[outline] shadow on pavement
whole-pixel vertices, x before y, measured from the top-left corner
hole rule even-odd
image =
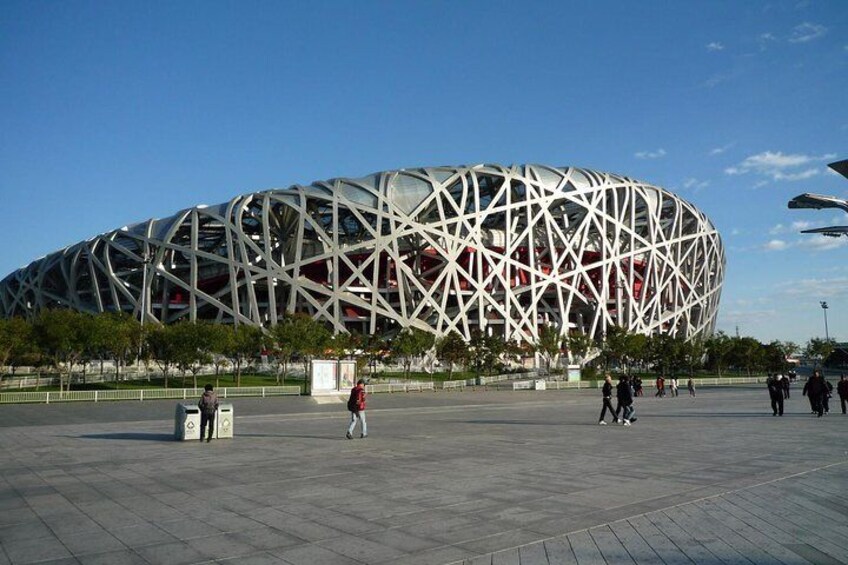
[[[154,433],[117,432],[116,433],[88,434],[77,437],[85,439],[97,439],[120,440],[134,440],[157,441],[175,441],[174,434]]]

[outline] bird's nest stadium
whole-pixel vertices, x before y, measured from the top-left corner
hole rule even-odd
[[[416,327],[442,335],[454,330],[468,339],[475,328],[525,342],[534,342],[543,323],[600,337],[612,324],[640,333],[667,333],[688,337],[710,334],[714,328],[726,261],[720,236],[708,218],[694,206],[666,190],[622,176],[573,167],[558,168],[539,165],[484,165],[393,170],[355,179],[342,178],[243,195],[216,206],[195,206],[163,219],[149,220],[99,235],[46,256],[7,276],[0,284],[0,315],[31,317],[44,308],[63,307],[88,312],[126,312],[148,321],[212,320],[228,324],[272,325],[287,311],[308,313],[340,332],[353,331],[390,337],[402,327]]]

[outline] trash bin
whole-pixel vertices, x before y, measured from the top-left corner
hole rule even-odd
[[[534,389],[537,390],[546,390],[546,381],[543,379],[538,379],[534,381]]]
[[[233,405],[229,403],[219,403],[216,415],[216,438],[233,438],[233,426],[234,420]]]
[[[175,439],[179,441],[192,440],[200,439],[200,411],[199,407],[191,404],[186,404],[178,403],[176,407],[175,418]]]

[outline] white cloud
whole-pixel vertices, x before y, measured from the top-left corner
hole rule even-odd
[[[709,155],[719,155],[724,153],[729,149],[735,145],[735,142],[733,142],[720,147],[714,148],[710,150]]]
[[[795,173],[784,173],[778,172],[774,174],[773,178],[776,180],[794,181],[803,180],[810,178],[819,174],[819,169],[808,169],[803,171]]]
[[[786,296],[800,296],[808,298],[812,301],[823,299],[832,299],[838,297],[848,296],[848,277],[837,277],[833,278],[813,278],[781,282],[775,286],[780,294]]]
[[[715,74],[708,79],[704,83],[705,87],[712,88],[737,76],[740,73],[738,72],[719,73]]]
[[[805,43],[819,38],[823,36],[827,33],[828,29],[823,25],[804,22],[794,28],[790,37],[788,40],[791,43]]]
[[[767,32],[759,35],[757,41],[760,47],[760,51],[765,51],[767,48],[769,43],[777,42],[777,38],[771,33]]]
[[[781,223],[779,223],[771,228],[768,233],[771,235],[777,235],[785,232],[786,230],[786,226]]]
[[[795,181],[808,179],[820,173],[818,168],[807,168],[803,170],[795,170],[803,166],[808,166],[817,162],[827,161],[835,158],[835,154],[827,154],[820,156],[814,156],[798,154],[784,154],[780,152],[765,151],[748,157],[738,164],[725,169],[725,173],[729,175],[742,175],[750,173],[776,181]]]
[[[791,224],[792,231],[793,230],[803,230],[808,228],[811,226],[811,222],[805,221],[796,221]]]
[[[762,321],[774,318],[778,312],[771,309],[765,309],[763,310],[731,310],[724,312],[720,311],[719,316],[722,323],[729,324],[746,324],[758,321]],[[736,327],[730,331],[735,334]]]
[[[650,152],[652,151],[642,151],[635,153],[634,157],[641,159],[655,159],[664,157],[666,155],[666,151],[661,148],[656,151]]]
[[[711,52],[724,50],[724,45],[719,42],[712,42],[706,45],[706,49]]]
[[[769,251],[782,251],[786,249],[789,245],[785,241],[777,239],[773,239],[763,246],[764,250]]]
[[[757,189],[765,186],[769,184],[768,181],[757,181],[753,186],[754,189]]]
[[[814,252],[823,251],[828,251],[848,246],[848,237],[838,237],[838,238],[815,235],[811,235],[799,241],[799,246],[809,249]]]
[[[694,192],[698,192],[703,189],[708,187],[711,183],[708,181],[701,181],[696,178],[688,178],[684,180],[683,185],[684,188],[693,190]]]

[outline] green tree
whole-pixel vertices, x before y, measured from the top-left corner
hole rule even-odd
[[[546,363],[548,371],[550,372],[554,360],[560,352],[562,348],[563,339],[556,327],[550,324],[545,324],[539,327],[539,335],[534,345],[536,351],[542,355]]]
[[[640,333],[629,333],[625,342],[624,358],[628,372],[631,372],[634,364],[643,364],[648,354],[648,337]]]
[[[468,345],[462,337],[455,331],[451,332],[437,340],[436,348],[438,357],[444,362],[448,363],[448,380],[452,376],[454,365],[459,364],[463,364],[469,359],[469,349]]]
[[[102,356],[107,356],[114,360],[116,369],[115,374],[115,382],[120,381],[120,368],[126,364],[128,359],[137,354],[141,339],[141,325],[134,317],[124,313],[105,313],[97,316],[95,325],[96,345]]]
[[[680,350],[682,341],[674,337],[667,334],[654,334],[648,338],[647,347],[647,360],[651,363],[664,379],[674,368],[680,364],[681,356]]]
[[[719,331],[706,339],[705,346],[708,358],[708,365],[716,370],[719,377],[721,377],[723,368],[726,366],[733,348],[733,340],[723,332]]]
[[[835,340],[831,339],[815,338],[811,338],[808,342],[805,348],[805,355],[810,358],[814,359],[816,364],[823,364],[833,351],[835,347]]]
[[[33,327],[33,331],[36,342],[43,353],[49,360],[59,377],[60,391],[70,390],[71,373],[74,365],[82,359],[85,351],[89,348],[91,333],[90,315],[71,310],[61,309],[41,311],[35,321]],[[67,385],[65,388],[64,377],[67,371]]]
[[[501,356],[505,352],[506,344],[500,334],[487,335],[485,332],[478,330],[473,330],[468,345],[469,361],[474,365],[478,378],[482,369],[490,376],[498,364]]]
[[[397,336],[390,344],[390,349],[393,356],[401,360],[404,368],[404,378],[408,378],[412,363],[417,358],[421,357],[431,349],[435,342],[435,335],[417,328],[404,328],[399,332]]]
[[[694,376],[696,370],[702,366],[704,357],[706,353],[706,347],[703,340],[696,337],[682,342],[679,348],[680,353],[682,357],[682,361],[687,370],[690,377]]]
[[[617,326],[611,326],[608,329],[602,345],[601,353],[604,366],[607,371],[611,365],[624,366],[627,353],[628,340],[629,334],[625,329]]]
[[[169,373],[171,369],[175,364],[177,359],[177,350],[174,342],[171,337],[173,326],[159,325],[149,325],[145,326],[146,340],[147,345],[146,352],[154,361],[159,367],[163,374],[164,388],[168,388],[169,380]]]
[[[232,330],[228,348],[225,352],[231,360],[235,371],[236,386],[241,386],[241,381],[242,367],[248,364],[250,360],[260,354],[267,340],[261,328],[242,324]]]
[[[367,359],[367,363],[369,368],[369,376],[373,376],[378,362],[383,362],[390,353],[390,348],[386,340],[379,336],[371,335],[365,335],[361,337],[361,347],[363,352]]]
[[[750,337],[735,337],[731,338],[732,346],[730,353],[730,358],[734,364],[741,369],[744,368],[748,376],[751,376],[753,370],[764,365],[763,347],[761,343],[755,339]]]
[[[283,372],[283,380],[287,373],[289,364],[295,356],[300,356],[304,364],[304,373],[307,386],[309,382],[309,363],[314,356],[322,353],[327,347],[331,337],[330,332],[320,323],[307,314],[301,313],[287,313],[280,321],[270,329],[274,344],[274,351]],[[280,375],[278,370],[278,384],[280,381]]]
[[[230,364],[230,357],[235,337],[235,328],[228,325],[218,324],[210,324],[206,331],[207,347],[211,358],[211,362],[215,369],[215,388],[219,387],[221,369]],[[238,385],[236,376],[234,373],[233,382]]]
[[[15,364],[15,360],[33,351],[32,345],[32,326],[22,318],[17,317],[9,319],[0,319],[0,366],[5,367]]]
[[[582,365],[589,352],[594,345],[594,340],[587,334],[577,331],[571,331],[564,341],[564,345],[571,356],[578,364]]]

